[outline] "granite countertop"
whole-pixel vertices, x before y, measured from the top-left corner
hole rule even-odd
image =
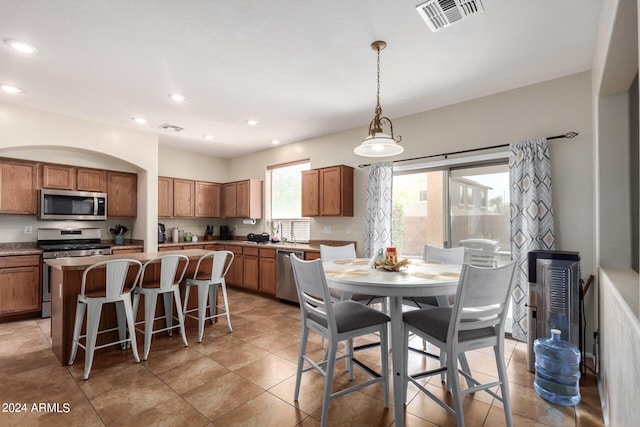
[[[39,255],[43,252],[38,247],[36,242],[10,242],[6,243],[0,243],[0,256],[30,255]]]
[[[181,246],[187,249],[191,246],[200,245],[209,245],[213,244],[218,245],[228,245],[248,247],[253,247],[253,246],[261,248],[278,249],[292,250],[311,251],[319,251],[319,244],[314,244],[313,242],[307,243],[293,243],[289,242],[285,243],[273,243],[269,242],[263,243],[258,243],[241,240],[199,240],[196,242],[175,242],[159,243],[157,248],[169,248],[173,246]]]

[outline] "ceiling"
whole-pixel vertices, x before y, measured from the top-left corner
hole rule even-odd
[[[0,39],[17,39],[35,45],[39,51],[35,56],[20,55],[2,43],[0,47],[0,84],[11,84],[25,91],[14,96],[0,91],[2,101],[158,134],[160,145],[229,158],[273,147],[272,140],[285,144],[367,125],[373,117],[376,98],[376,53],[369,47],[374,40],[385,40],[389,46],[381,52],[381,103],[384,114],[391,119],[591,69],[596,41],[601,1],[595,0],[482,0],[485,11],[433,33],[415,9],[424,0],[331,0],[311,2],[296,0],[197,0],[181,1],[135,0],[1,0],[0,5]],[[158,128],[163,122],[184,128],[180,133]],[[181,104],[169,99],[169,93],[181,93],[188,98]],[[136,115],[148,119],[143,126],[131,121]],[[247,125],[248,118],[260,121],[255,127]],[[208,141],[203,135],[215,136]]]

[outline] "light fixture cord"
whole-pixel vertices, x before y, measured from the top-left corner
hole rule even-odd
[[[377,103],[375,113],[379,117],[382,113],[380,102],[380,48],[379,46],[376,48],[377,52]]]

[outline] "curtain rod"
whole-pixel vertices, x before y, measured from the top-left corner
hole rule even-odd
[[[449,155],[454,155],[467,153],[499,148],[507,147],[511,144],[501,144],[492,146],[470,149],[452,152],[411,158],[398,160],[394,160],[393,163],[396,163],[409,161],[425,159],[437,157],[443,157],[447,159]],[[571,139],[577,136],[579,134],[573,131],[560,135],[553,136],[545,138],[548,140],[559,139]],[[370,166],[372,164],[361,164],[357,167],[362,168]]]

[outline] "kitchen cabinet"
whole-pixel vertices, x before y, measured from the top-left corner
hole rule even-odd
[[[75,167],[63,165],[51,164],[42,164],[41,166],[42,188],[68,190],[76,190],[76,183],[77,171]]]
[[[174,194],[173,179],[168,177],[158,177],[158,217],[173,217],[173,206]]]
[[[259,290],[275,297],[276,289],[276,249],[267,249],[260,248],[259,253]]]
[[[230,251],[234,253],[234,259],[229,269],[225,280],[227,284],[242,287],[244,283],[243,276],[244,271],[243,254],[243,250],[242,246],[234,245],[225,245],[224,250]]]
[[[221,206],[222,186],[218,183],[195,181],[195,217],[216,218],[220,218],[222,215]]]
[[[223,210],[225,218],[251,218],[258,219],[262,218],[263,202],[263,181],[252,179],[229,183],[225,183],[223,187]]]
[[[304,259],[310,261],[308,260],[313,260],[321,258],[320,257],[320,253],[318,252],[312,251],[308,251],[304,253]]]
[[[353,178],[354,168],[343,165],[328,167],[302,172],[302,216],[353,216]]]
[[[193,180],[189,180],[174,178],[173,181],[173,217],[194,217],[194,195],[195,183]]]
[[[77,168],[77,182],[76,186],[77,190],[82,191],[99,192],[106,193],[107,189],[107,171],[98,169],[84,168]]]
[[[38,169],[36,163],[7,160],[0,160],[0,213],[11,214],[37,215],[38,211],[37,197],[38,175]]]
[[[302,195],[301,204],[301,215],[304,217],[308,217],[319,216],[320,212],[319,205],[319,169],[313,169],[306,171],[302,171],[301,176]]]
[[[137,214],[137,175],[132,173],[119,172],[113,171],[107,171],[107,217],[135,217]]]
[[[259,249],[256,247],[245,247],[243,252],[244,270],[244,287],[248,289],[258,290],[260,282],[259,279]]]
[[[193,206],[195,186],[195,182],[188,179],[183,179],[173,178],[173,217],[193,217]]]
[[[41,288],[41,259],[39,255],[19,255],[13,256],[0,257],[0,319],[7,316],[41,311],[41,306],[42,295]]]

